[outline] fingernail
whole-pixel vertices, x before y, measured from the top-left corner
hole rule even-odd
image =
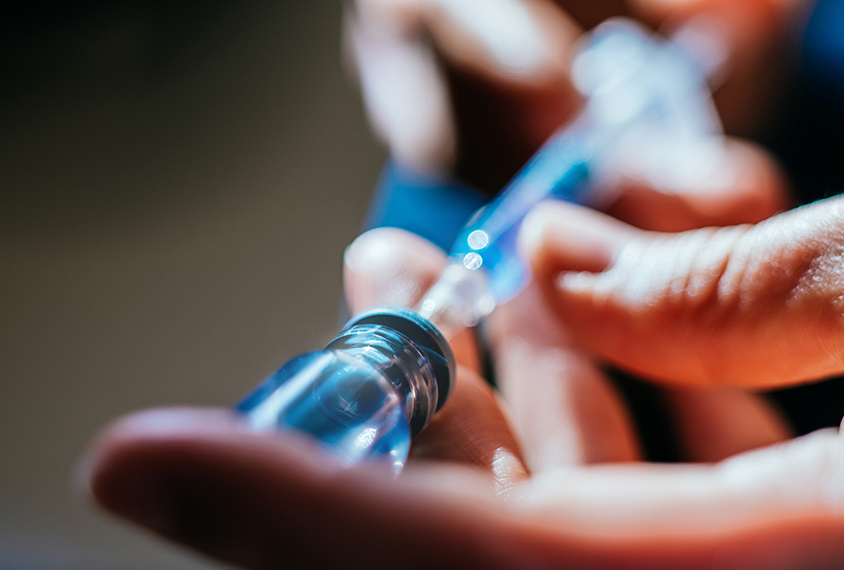
[[[527,478],[527,473],[521,460],[511,451],[504,446],[495,450],[491,467],[495,481],[495,491],[497,496],[505,497],[520,483]]]
[[[460,0],[447,3],[448,8],[454,17],[481,42],[494,60],[511,74],[525,76],[536,72],[547,62],[548,56],[543,40],[544,35],[528,8],[521,3],[510,0]]]
[[[420,284],[417,274],[413,272],[405,257],[407,253],[399,247],[394,230],[382,229],[365,233],[354,241],[347,249],[344,256],[345,271],[345,290],[350,312],[356,313],[381,304],[402,305],[407,306],[413,303],[419,295]]]
[[[601,272],[612,263],[617,251],[630,239],[631,231],[626,226],[608,216],[586,208],[562,203],[546,203],[535,208],[524,221],[520,237],[522,247],[531,259],[544,258],[553,263],[557,271],[582,271]]]
[[[346,299],[350,312],[354,314],[366,309],[375,304],[376,286],[373,278],[378,272],[376,266],[384,261],[379,261],[385,254],[385,244],[380,240],[372,238],[370,234],[363,234],[347,247],[344,253],[344,284]]]

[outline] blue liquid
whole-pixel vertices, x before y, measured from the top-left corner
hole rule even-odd
[[[367,363],[335,351],[310,352],[293,360],[267,379],[262,385],[238,406],[237,410],[245,414],[254,428],[259,430],[280,429],[293,429],[311,435],[340,460],[349,464],[374,460],[387,460],[398,470],[403,466],[409,450],[410,430],[403,408],[403,403],[393,386],[379,371]]]

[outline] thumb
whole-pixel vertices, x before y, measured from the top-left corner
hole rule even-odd
[[[637,373],[673,384],[690,385],[728,384],[763,388],[793,384],[844,372],[844,282],[844,200],[832,199],[787,212],[755,225],[702,229],[674,234],[641,231],[598,212],[562,203],[544,203],[525,220],[521,238],[536,278],[560,318],[568,325],[578,342],[598,356]]]

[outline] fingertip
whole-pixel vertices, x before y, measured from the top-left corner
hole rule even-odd
[[[519,232],[518,241],[518,246],[524,257],[529,260],[535,265],[537,261],[542,259],[546,252],[546,234],[548,226],[553,223],[552,219],[554,210],[546,203],[540,203],[531,210],[523,221]]]
[[[545,202],[533,209],[524,221],[519,238],[521,248],[538,274],[545,275],[562,271],[578,271],[601,272],[611,264],[618,251],[632,236],[632,228],[599,212],[584,207],[562,202]]]
[[[772,155],[762,148],[752,143],[733,139],[728,141],[728,149],[742,166],[738,178],[738,196],[741,203],[736,209],[744,208],[749,214],[733,224],[759,222],[794,206],[794,200],[788,187],[786,176]]]
[[[688,223],[679,229],[685,230],[708,225],[726,226],[760,222],[788,208],[791,204],[784,176],[773,157],[761,148],[751,143],[734,139],[728,139],[724,148],[724,157],[717,169],[711,176],[688,188],[687,193],[681,195],[693,217],[698,216],[698,223]]]
[[[446,264],[445,255],[441,249],[417,235],[395,228],[376,228],[361,235],[347,248],[344,257],[344,285],[349,311],[353,314],[381,305],[415,306],[424,294],[440,276]],[[467,331],[450,340],[457,361],[474,369],[481,369],[473,335]]]
[[[160,495],[156,474],[160,461],[157,452],[166,448],[168,443],[210,434],[228,432],[234,428],[235,419],[229,410],[186,409],[160,409],[137,412],[118,420],[104,430],[80,461],[80,478],[84,491],[104,508],[142,526],[163,534],[170,533],[172,517],[167,511],[167,505]]]
[[[729,138],[723,146],[719,144],[709,158],[701,160],[697,167],[679,177],[661,170],[628,168],[625,172],[614,202],[607,210],[613,216],[637,227],[651,231],[677,232],[711,226],[729,226],[762,221],[790,207],[791,202],[784,176],[773,158],[756,145]]]
[[[318,495],[342,484],[331,482],[344,467],[295,434],[254,433],[229,409],[185,409],[146,410],[121,419],[103,432],[89,452],[88,484],[92,497],[105,509],[155,533],[226,561],[248,567],[268,567],[280,539],[269,530],[280,523],[289,525],[290,513],[301,513],[319,503]],[[377,479],[377,473],[366,472],[366,477]],[[279,508],[280,503],[286,505],[290,511]]]
[[[445,262],[445,256],[441,250],[421,237],[396,228],[377,228],[361,234],[346,250],[344,256],[344,285],[347,302],[352,313],[357,313],[377,305],[391,305],[412,306],[439,275]]]
[[[360,234],[345,250],[343,258],[345,270],[353,274],[370,272],[373,266],[389,258],[391,252],[389,236],[396,230],[389,228],[376,228]]]
[[[523,480],[527,475],[519,442],[513,431],[507,415],[495,393],[486,381],[476,371],[460,366],[458,372],[458,381],[448,402],[414,441],[410,456],[415,460],[423,459],[452,462],[472,466],[492,475],[499,486],[508,487],[514,482]]]

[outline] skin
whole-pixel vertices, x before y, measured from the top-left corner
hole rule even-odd
[[[649,376],[691,386],[736,385],[758,388],[780,387],[838,374],[844,369],[843,278],[840,261],[844,244],[844,201],[830,199],[788,212],[755,225],[702,229],[676,234],[646,233],[597,213],[560,205],[546,205],[534,212],[527,241],[540,282],[561,319],[588,349],[632,370],[647,371]],[[580,248],[588,248],[591,258],[585,264]]]
[[[476,347],[468,334],[453,342],[460,367],[452,398],[414,442],[407,467],[397,479],[378,466],[344,469],[303,439],[291,434],[253,434],[226,409],[169,409],[140,412],[117,421],[100,435],[88,456],[90,493],[103,507],[162,536],[214,557],[247,568],[303,567],[438,568],[840,568],[844,560],[841,537],[844,532],[844,443],[835,429],[795,439],[776,411],[746,388],[799,383],[843,370],[835,348],[840,333],[839,206],[834,200],[770,218],[789,204],[780,175],[770,159],[754,146],[731,139],[724,161],[738,176],[689,188],[661,188],[633,178],[623,180],[611,216],[563,205],[544,205],[526,220],[521,241],[534,270],[535,283],[513,302],[498,308],[485,325],[501,392],[493,392],[480,375]],[[478,32],[454,16],[447,1],[360,0],[346,27],[370,116],[395,155],[422,168],[454,174],[491,189],[578,106],[567,80],[567,49],[580,29],[619,11],[636,13],[654,26],[709,10],[730,30],[736,47],[748,41],[734,65],[762,66],[787,11],[785,4],[764,0],[742,3],[753,17],[741,19],[727,8],[736,3],[681,0],[592,3],[523,2],[540,37],[538,64],[516,74],[490,55]],[[419,238],[397,230],[374,230],[357,239],[346,252],[344,282],[352,313],[380,304],[412,305],[443,268],[444,254]],[[663,383],[687,464],[645,464],[627,410],[597,363],[608,360]],[[400,85],[414,85],[432,103],[418,122],[399,104],[409,96]],[[742,107],[740,98],[721,103],[722,115]],[[507,157],[501,172],[485,172],[496,156]],[[500,141],[501,147],[473,146],[484,138]],[[391,48],[399,63],[378,58]],[[484,112],[464,114],[471,102]]]
[[[293,434],[253,434],[226,410],[178,409],[145,411],[122,419],[101,435],[90,456],[90,490],[101,504],[138,524],[219,559],[250,568],[295,567],[395,567],[397,559],[407,567],[482,568],[679,568],[837,568],[844,560],[839,538],[844,530],[844,441],[835,429],[790,440],[778,419],[733,391],[705,391],[702,398],[685,402],[690,427],[705,442],[686,451],[712,463],[650,464],[637,461],[636,440],[621,404],[589,357],[560,338],[552,351],[528,342],[531,332],[560,324],[558,318],[534,324],[529,306],[546,300],[539,294],[521,299],[523,307],[506,306],[496,342],[516,346],[510,354],[496,357],[506,385],[523,388],[517,399],[506,386],[502,397],[492,392],[469,363],[466,344],[456,346],[461,366],[453,398],[414,443],[410,461],[398,480],[376,466],[346,470]],[[375,230],[359,238],[347,253],[347,282],[353,284],[349,300],[356,311],[375,303],[407,300],[407,290],[390,285],[397,277],[427,284],[444,259],[434,247],[400,230]],[[417,269],[407,268],[408,250],[423,262]]]

